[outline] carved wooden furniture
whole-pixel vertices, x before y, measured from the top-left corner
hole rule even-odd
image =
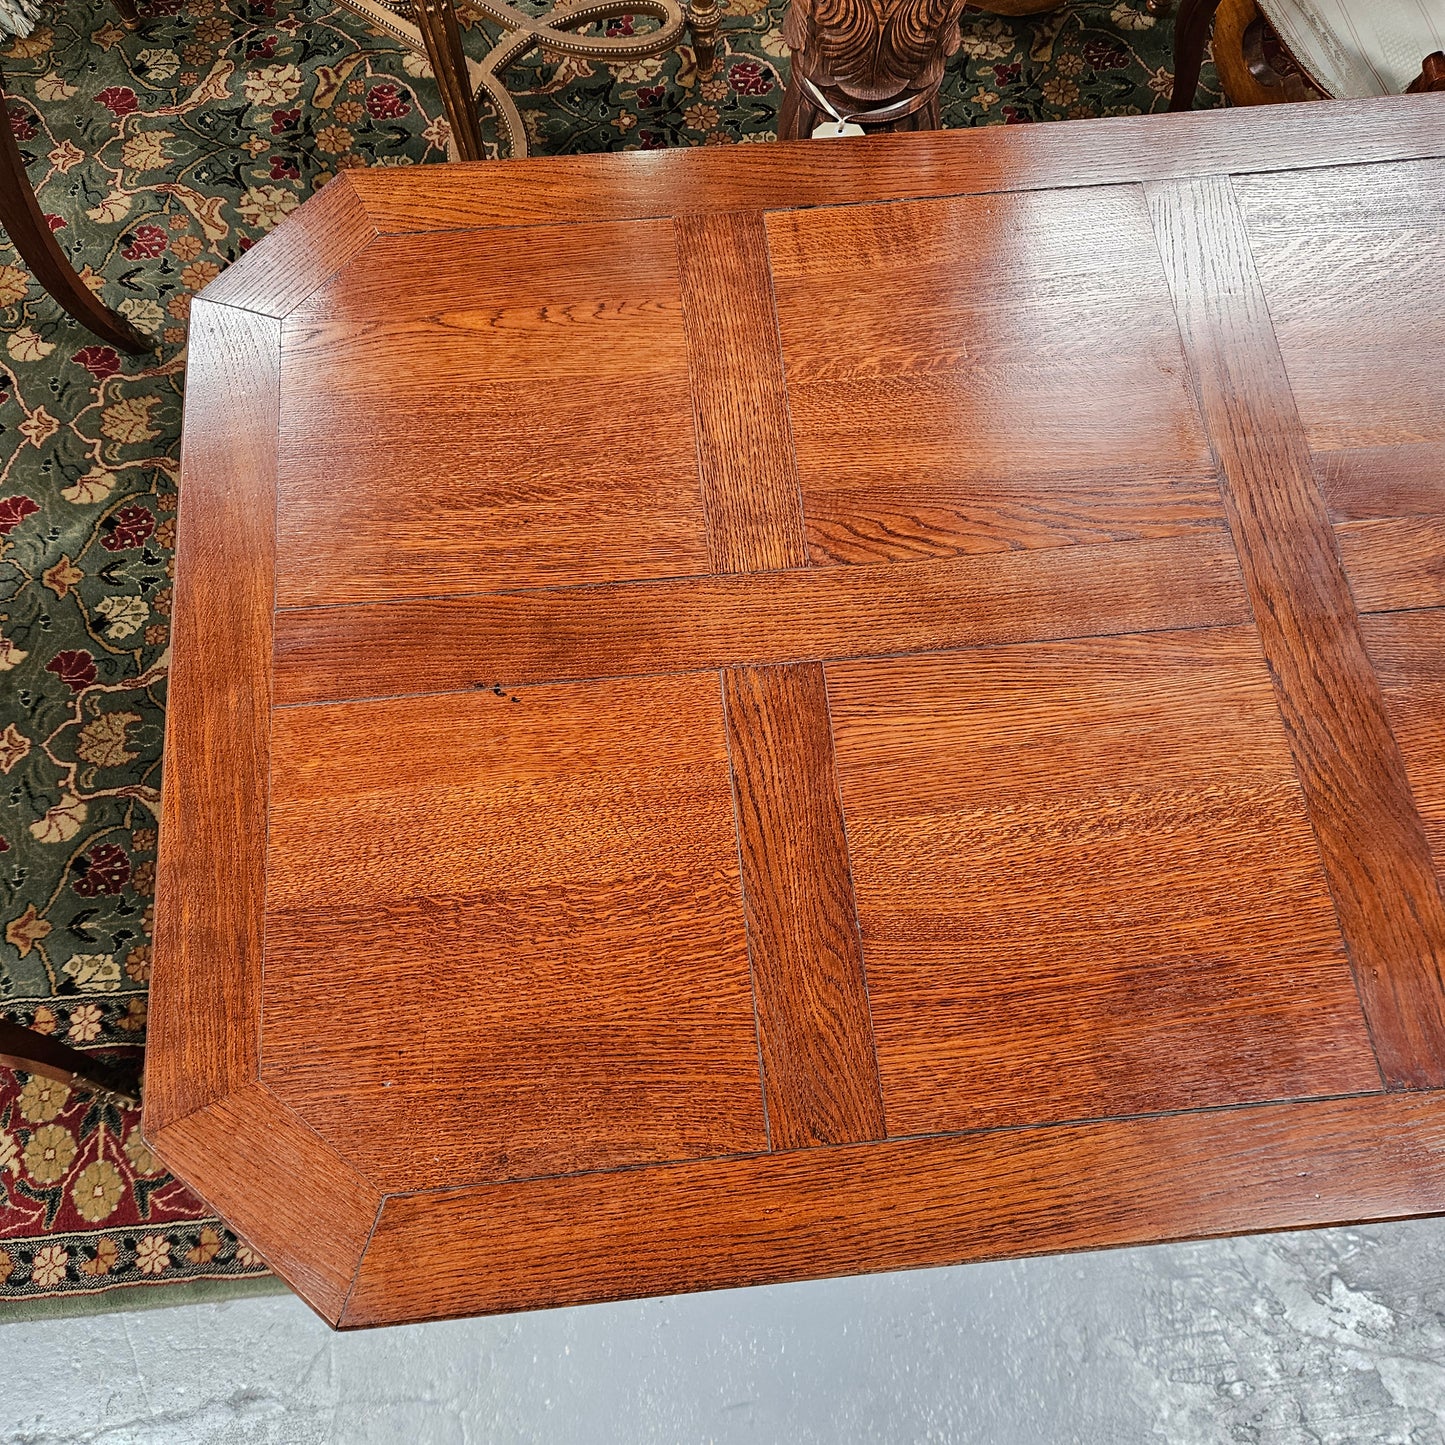
[[[127,352],[138,353],[150,349],[149,343],[120,315],[108,307],[83,283],[59,247],[32,190],[17,141],[9,124],[0,122],[0,222],[14,246],[46,291],[77,321],[103,339]],[[5,114],[3,76],[0,76],[0,118]]]
[[[1445,89],[1445,9],[1411,0],[1215,0],[1180,0],[1175,33],[1174,82],[1170,110],[1188,110],[1193,104],[1205,45],[1213,28],[1215,65],[1227,97],[1236,105],[1305,101],[1331,97],[1355,99]]]
[[[1445,279],[1438,206],[1445,96],[903,136],[808,144],[346,174],[210,287],[193,308],[145,1127],[151,1145],[330,1321],[354,1325],[1445,1209],[1445,771],[1445,383],[1417,299]]]

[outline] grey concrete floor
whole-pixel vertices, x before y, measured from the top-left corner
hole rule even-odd
[[[9,1445],[477,1445],[481,1442],[974,1442],[1001,1445],[1445,1445],[1445,1219],[976,1266],[621,1304],[336,1336],[289,1295],[40,1322],[0,1323],[0,1438]]]

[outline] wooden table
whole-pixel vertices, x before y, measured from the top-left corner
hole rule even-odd
[[[1445,916],[1435,859],[1445,856],[1445,391],[1433,321],[1445,260],[1445,96],[1394,101],[544,162],[346,173],[210,288],[193,310],[146,1124],[151,1143],[328,1321],[351,1325],[1445,1210]]]

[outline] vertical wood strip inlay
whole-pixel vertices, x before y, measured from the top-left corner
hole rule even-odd
[[[886,1133],[841,805],[837,789],[824,669],[814,663],[760,668],[732,668],[723,673],[729,744],[733,765],[743,879],[771,1141],[774,1150],[881,1139]]]
[[[1227,176],[1147,185],[1146,191],[1205,423],[1219,462],[1229,519],[1342,927],[1374,1046],[1388,1088],[1438,1088],[1445,1084],[1445,912],[1428,844],[1369,659],[1323,496],[1314,482],[1309,451],[1253,260],[1242,213]]]
[[[267,829],[275,550],[275,487],[281,322],[248,311],[199,301],[192,308],[182,475],[205,478],[204,485],[181,489],[172,647],[176,662],[169,675],[151,1015],[144,1121],[150,1135],[257,1077]]]
[[[675,222],[679,270],[697,429],[700,476],[714,570],[722,573],[806,566],[808,561],[779,336],[773,299],[766,232],[760,212],[737,212],[678,217]]]

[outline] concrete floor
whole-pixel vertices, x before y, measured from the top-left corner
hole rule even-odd
[[[12,1445],[474,1445],[516,1441],[575,1442],[970,1442],[1009,1445],[1445,1445],[1445,1219],[978,1266],[597,1307],[335,1336],[289,1295],[29,1323],[0,1323],[0,1440]]]

